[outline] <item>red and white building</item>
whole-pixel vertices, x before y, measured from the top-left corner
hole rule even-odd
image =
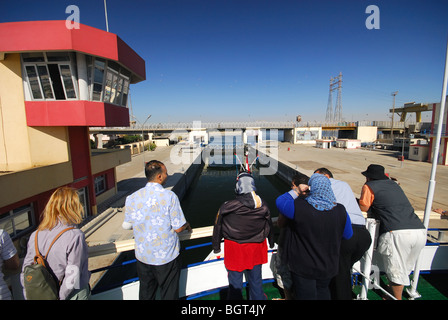
[[[117,35],[81,24],[79,29],[67,29],[65,21],[43,21],[0,23],[0,228],[7,230],[14,240],[34,230],[40,220],[40,215],[50,196],[56,188],[67,185],[77,189],[84,204],[86,216],[97,214],[97,206],[117,192],[115,167],[130,160],[130,150],[103,150],[96,152],[90,148],[89,127],[129,127],[129,111],[127,107],[130,85],[146,79],[145,61]]]

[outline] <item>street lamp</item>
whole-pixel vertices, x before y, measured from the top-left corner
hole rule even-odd
[[[394,138],[393,134],[394,122],[395,105],[395,96],[397,95],[398,91],[396,91],[391,94],[393,97],[393,104],[391,124],[391,138],[392,146],[393,148]]]
[[[148,116],[141,126],[142,133],[142,137],[143,153],[142,151],[143,155],[143,163],[145,167],[145,160],[144,153],[145,149],[144,144],[144,126],[147,121],[151,118],[151,115],[148,115]],[[140,122],[136,117],[132,115],[132,119],[133,117],[137,122],[141,123]]]
[[[145,123],[149,120],[150,117],[151,119],[151,115],[149,115],[143,123],[142,126],[142,140],[144,145],[144,131],[143,133]]]
[[[145,162],[145,157],[144,153],[145,151],[144,134],[144,127],[145,123],[149,120],[150,117],[151,119],[151,115],[149,115],[143,123],[142,126],[142,135],[143,151],[143,161],[144,167],[146,163]]]

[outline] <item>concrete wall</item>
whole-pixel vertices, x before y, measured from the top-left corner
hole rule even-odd
[[[169,139],[156,139],[152,141],[157,147],[160,147],[169,146]]]
[[[1,175],[0,184],[0,189],[2,193],[0,199],[0,208],[7,206],[52,189],[71,183],[73,180],[72,166],[71,162],[65,162],[63,163],[29,169]]]
[[[20,54],[8,54],[5,55],[5,59],[0,61],[0,124],[1,128],[0,133],[0,171],[14,171],[32,168],[31,156],[29,148],[29,141],[25,109]]]
[[[131,155],[138,154],[142,152],[143,152],[144,148],[143,147],[143,142],[141,141],[137,142],[134,142],[129,144],[121,145],[120,144],[120,149],[129,149],[131,153]],[[145,140],[144,143],[145,146],[147,146],[152,142],[149,140]]]
[[[270,161],[276,161],[276,165],[277,167],[275,172],[272,172],[280,178],[287,184],[291,184],[291,180],[293,176],[297,174],[302,175],[309,177],[313,174],[313,171],[300,168],[298,166],[282,160],[281,163],[278,159],[278,155],[276,152],[272,153],[263,150],[257,149],[258,154],[260,158],[270,158]]]
[[[377,140],[377,127],[373,126],[358,126],[356,131],[357,131],[356,135],[357,133],[356,139],[360,140],[362,142],[373,142]]]
[[[175,174],[178,175],[177,180],[174,185],[171,189],[178,196],[179,200],[182,200],[190,186],[199,172],[201,171],[204,165],[202,161],[202,152],[198,152],[198,155],[194,159],[194,160],[188,168],[184,173],[179,172]]]
[[[29,147],[31,158],[32,166],[38,166],[64,162],[69,161],[68,136],[67,127],[28,127],[29,139],[30,144]]]
[[[297,127],[299,128],[294,128],[294,136],[293,138],[294,144],[315,144],[315,141],[322,138],[322,128],[320,127]]]
[[[92,151],[91,163],[92,171],[92,175],[105,171],[109,169],[114,168],[120,165],[131,161],[131,154],[130,149],[96,149]]]

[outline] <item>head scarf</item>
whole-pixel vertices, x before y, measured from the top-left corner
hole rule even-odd
[[[325,176],[321,174],[316,173],[311,176],[309,180],[310,192],[309,196],[305,200],[319,211],[330,210],[337,204],[336,199],[331,187],[331,183],[329,179]]]
[[[247,173],[242,173],[238,175],[235,189],[236,196],[238,200],[242,202],[246,206],[253,208],[260,208],[263,203],[260,197],[256,193],[255,181],[251,174]]]
[[[255,182],[252,176],[248,173],[240,173],[242,174],[238,175],[235,189],[235,193],[239,195],[249,193],[256,191]]]

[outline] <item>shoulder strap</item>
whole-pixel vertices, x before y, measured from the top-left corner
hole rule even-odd
[[[44,258],[46,259],[48,255],[50,250],[57,239],[65,232],[71,229],[74,229],[74,227],[70,227],[63,230],[55,237],[51,243],[47,252]],[[36,256],[41,256],[41,255],[38,248],[38,231],[37,229],[35,236],[35,246]]]

